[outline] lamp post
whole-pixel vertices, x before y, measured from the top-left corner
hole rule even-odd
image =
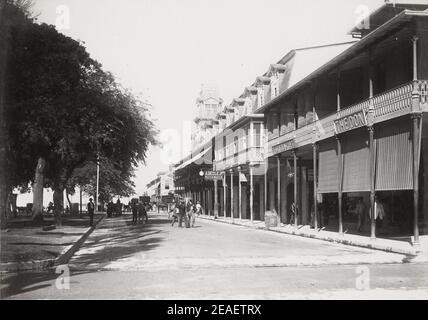
[[[99,162],[99,156],[97,153],[97,174],[96,191],[96,202],[95,200],[96,206],[96,211],[98,211],[99,194],[99,171],[100,167]]]

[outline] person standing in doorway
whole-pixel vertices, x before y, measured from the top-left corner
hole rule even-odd
[[[90,226],[93,226],[93,222],[95,207],[95,203],[94,205],[93,200],[94,199],[90,198],[88,203],[87,205],[87,209],[90,220]]]
[[[367,209],[362,197],[360,197],[356,205],[356,212],[358,219],[358,225],[357,230],[358,232],[362,232],[364,227],[365,219],[366,215],[366,211]]]

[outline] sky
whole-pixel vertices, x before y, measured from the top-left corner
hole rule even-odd
[[[112,72],[120,84],[137,94],[141,94],[150,106],[150,114],[160,132],[165,148],[151,147],[146,163],[138,168],[135,181],[137,194],[142,194],[147,183],[155,177],[157,172],[169,169],[165,151],[169,146],[164,137],[165,133],[174,133],[176,139],[174,145],[179,151],[171,161],[176,161],[188,153],[185,129],[196,114],[196,99],[203,83],[217,85],[226,104],[240,95],[245,87],[253,83],[256,77],[266,72],[270,64],[279,61],[288,51],[295,48],[353,40],[347,33],[363,14],[382,5],[385,0],[262,0],[48,0],[34,0],[33,10],[38,22],[56,25],[58,30],[68,36],[83,41],[90,55],[103,64],[105,70]]]

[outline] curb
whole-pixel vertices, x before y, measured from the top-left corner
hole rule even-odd
[[[354,241],[356,240],[334,238],[336,237],[325,236],[313,233],[311,234],[297,231],[279,230],[264,227],[241,224],[230,221],[215,219],[208,217],[204,216],[200,216],[201,219],[244,227],[257,230],[262,230],[274,232],[282,234],[292,235],[312,239],[335,243],[357,247],[365,248],[387,252],[392,253],[396,253],[412,257],[410,259],[417,256],[422,253],[416,250],[408,250],[391,246],[384,245],[375,243],[369,243]]]
[[[55,258],[42,260],[32,260],[30,261],[18,262],[0,263],[0,272],[3,273],[7,272],[28,271],[38,271],[45,270],[51,267],[59,265],[68,263],[69,260],[85,241],[92,232],[105,216],[105,214],[95,221],[93,226],[88,228],[80,238],[74,243],[70,245],[63,249],[59,256]]]

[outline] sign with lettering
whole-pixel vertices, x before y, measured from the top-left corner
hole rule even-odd
[[[272,153],[275,154],[281,153],[287,151],[295,149],[296,146],[295,143],[294,139],[292,139],[272,147]]]
[[[334,120],[334,126],[336,134],[338,134],[355,129],[360,127],[367,126],[367,119],[366,114],[364,110],[363,110],[347,116],[346,116],[336,120]]]
[[[209,181],[218,180],[222,180],[224,176],[224,173],[220,171],[206,171],[204,174],[205,180],[211,180]]]

